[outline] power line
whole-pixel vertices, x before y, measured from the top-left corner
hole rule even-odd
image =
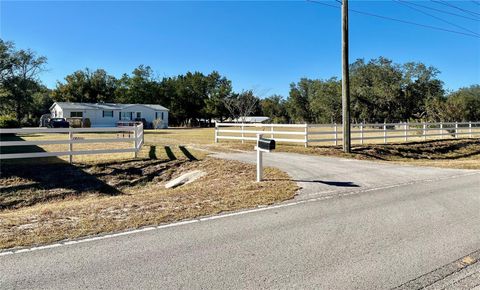
[[[453,33],[464,35],[477,38],[480,38],[477,34],[466,33],[458,31],[447,29],[440,27],[423,24],[395,18],[393,18],[372,13],[368,12],[351,9],[348,10],[356,13],[365,15],[378,18],[394,21],[406,24],[414,25],[422,27],[431,29],[436,30]],[[335,8],[341,8],[338,6],[321,2],[316,0],[305,0],[308,2]]]
[[[478,36],[480,36],[477,32],[451,22],[444,19],[431,14],[424,11],[420,9],[410,6],[411,3],[406,1],[400,0],[393,0],[400,4],[404,5],[409,8],[419,12],[436,19],[461,29],[477,35]]]
[[[443,13],[455,16],[460,17],[467,19],[476,21],[480,21],[480,19],[474,18],[467,16],[459,14],[453,12],[447,11],[424,5],[413,2],[409,2],[409,4],[428,9],[442,13]],[[480,5],[480,3],[475,2],[479,5]]]
[[[462,8],[447,2],[448,1],[438,0],[431,0],[432,2],[440,4],[454,8],[455,8],[461,11],[469,14],[475,16],[480,16],[480,13],[475,12],[465,9]]]

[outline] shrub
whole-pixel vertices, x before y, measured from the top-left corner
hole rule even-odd
[[[153,129],[157,129],[162,128],[163,124],[163,120],[159,119],[155,119],[154,121],[153,119],[152,126],[153,124]]]
[[[20,123],[13,117],[8,115],[2,115],[4,116],[0,116],[0,128],[18,128],[20,127]]]
[[[72,128],[81,128],[82,126],[82,119],[76,118],[67,118],[67,120]]]
[[[23,127],[37,127],[39,122],[37,122],[39,121],[31,118],[25,118],[23,119],[22,120],[20,124]]]
[[[85,118],[84,120],[83,118],[82,127],[86,128],[90,128],[91,126],[91,122],[89,118]]]

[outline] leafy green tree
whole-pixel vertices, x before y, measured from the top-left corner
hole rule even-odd
[[[370,60],[367,64],[363,59],[356,60],[350,67],[351,81],[352,114],[352,119],[356,122],[362,121],[373,122],[391,122],[400,120],[402,116],[399,109],[402,105],[403,100],[402,91],[402,72],[400,66],[385,58],[382,57]]]
[[[285,99],[279,95],[273,95],[261,100],[260,104],[262,112],[262,115],[269,117],[272,123],[289,123],[289,117],[287,112],[286,103]]]
[[[432,121],[438,120],[438,114],[437,114],[434,106],[440,103],[445,93],[442,82],[437,77],[440,72],[435,67],[428,67],[421,63],[415,63],[411,62],[403,65],[402,69],[403,77],[403,100],[400,109],[401,120],[407,120],[412,118],[417,119],[422,119]]]
[[[77,71],[65,77],[65,82],[58,82],[53,94],[54,99],[58,101],[81,102],[92,103],[107,102],[111,102],[115,101],[115,94],[117,83],[115,77],[108,75],[106,71],[102,69],[98,69],[92,72],[87,67],[86,69]]]
[[[134,69],[131,76],[125,74],[117,81],[117,87],[115,92],[116,96],[116,101],[122,103],[134,103],[157,104],[161,104],[164,99],[159,89],[159,85],[157,80],[154,76],[153,70],[148,66],[141,65]]]
[[[314,123],[337,123],[341,122],[341,110],[342,106],[341,101],[341,83],[337,78],[332,78],[328,80],[316,80],[312,81],[311,95],[309,98],[311,114]]]
[[[476,121],[480,120],[480,85],[474,85],[465,88],[461,88],[455,92],[452,93],[447,97],[442,109],[443,117],[442,115],[444,121]]]
[[[206,75],[207,85],[207,95],[205,100],[204,113],[207,118],[211,119],[216,118],[222,121],[224,118],[228,116],[228,111],[225,105],[225,99],[232,95],[232,86],[231,81],[226,78],[221,76],[218,72],[214,71],[207,76]]]
[[[44,69],[47,60],[44,56],[39,56],[33,51],[29,49],[25,50],[16,50],[13,43],[4,41],[0,39],[0,106],[2,115],[13,113],[18,122],[25,118],[31,108],[33,94],[39,91],[41,86],[38,76]]]
[[[291,119],[295,122],[304,122],[311,123],[313,119],[311,115],[310,106],[310,98],[312,87],[312,80],[302,78],[297,84],[293,83],[290,86],[290,91],[289,96],[287,100],[287,111]]]
[[[30,112],[31,116],[30,117],[36,125],[37,124],[41,115],[49,113],[49,109],[52,105],[54,101],[53,99],[53,95],[51,90],[44,86],[42,86],[41,89],[32,96],[33,99],[32,104],[32,108]]]

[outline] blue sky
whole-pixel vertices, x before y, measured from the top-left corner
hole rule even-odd
[[[48,57],[48,70],[42,74],[41,79],[48,87],[53,88],[56,82],[76,70],[86,68],[103,68],[115,76],[130,72],[140,64],[150,65],[159,76],[171,76],[191,71],[200,71],[206,73],[216,70],[231,79],[235,90],[253,89],[263,97],[276,93],[287,97],[290,83],[297,81],[302,77],[317,78],[327,78],[341,75],[340,31],[340,10],[304,1],[227,2],[173,2],[151,1],[145,2],[107,1],[78,2],[4,1],[0,3],[0,33],[2,39],[16,42],[17,48],[30,48]],[[384,56],[397,62],[420,61],[438,68],[447,88],[451,89],[480,83],[480,39],[472,37],[428,29],[352,13],[350,15],[350,59],[363,58],[367,59]],[[410,9],[394,1],[350,1],[350,8],[459,31],[456,27]],[[417,1],[416,3],[480,19],[480,6],[472,1],[455,1],[449,3],[474,12],[470,15],[454,8],[429,1]],[[474,31],[480,34],[480,21],[476,21],[426,10],[441,18]],[[338,6],[334,0],[322,2]]]

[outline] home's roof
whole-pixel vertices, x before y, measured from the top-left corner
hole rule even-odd
[[[63,109],[87,110],[122,110],[132,106],[143,106],[154,110],[163,111],[168,111],[168,109],[160,105],[152,104],[130,104],[108,103],[86,103],[64,102],[56,102],[49,108],[51,109],[56,104]]]

